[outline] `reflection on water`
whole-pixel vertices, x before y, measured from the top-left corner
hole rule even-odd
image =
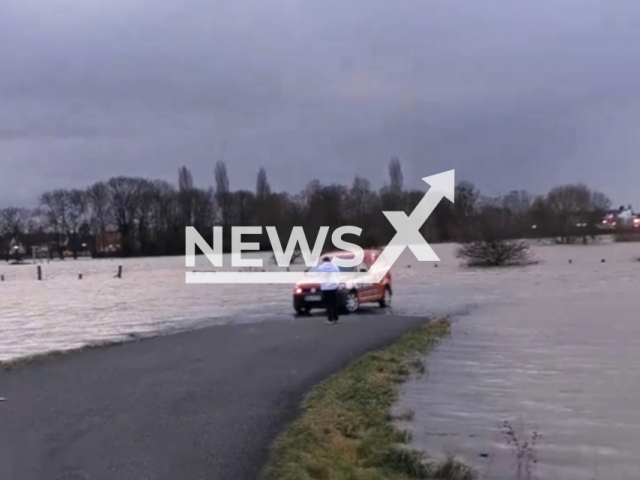
[[[438,264],[417,262],[408,250],[393,267],[395,313],[418,315],[456,314],[452,336],[429,359],[429,376],[407,384],[400,405],[416,410],[415,420],[411,422],[416,445],[432,452],[457,453],[489,479],[512,478],[512,459],[499,430],[503,420],[511,421],[521,437],[536,429],[540,432],[538,478],[546,480],[625,479],[637,478],[640,471],[640,416],[635,408],[640,387],[640,324],[638,288],[640,275],[640,244],[607,244],[569,247],[537,247],[535,253],[541,263],[532,267],[497,270],[472,270],[460,268],[450,245],[433,246],[442,261]],[[34,265],[14,266],[0,264],[6,280],[0,284],[0,361],[47,351],[81,346],[89,342],[119,339],[131,334],[152,334],[163,330],[189,328],[223,322],[252,322],[292,316],[291,285],[185,285],[184,257],[124,260],[72,260],[43,264],[44,281],[38,283]],[[212,270],[204,257],[197,257],[199,270]],[[114,279],[118,264],[124,265],[124,278]]]
[[[5,282],[0,282],[0,361],[55,350],[75,348],[93,341],[119,340],[130,334],[152,334],[169,329],[191,328],[225,322],[252,322],[292,316],[292,284],[265,285],[185,284],[185,261],[183,256],[119,260],[92,260],[86,259],[58,261],[42,264],[44,281],[36,281],[36,265],[11,265],[0,262],[0,273],[5,276]],[[432,264],[420,266],[409,252],[394,271],[396,311],[425,313],[425,304],[420,296],[413,296],[415,282],[427,282],[436,271]],[[217,270],[202,256],[198,256],[196,270],[203,271]],[[123,265],[123,279],[114,278],[119,265]],[[265,267],[274,271],[265,253]]]
[[[480,478],[514,480],[516,468],[514,452],[508,448],[502,425],[505,420],[512,425],[521,442],[530,441],[533,433],[538,431],[536,478],[543,480],[634,479],[640,477],[640,412],[637,407],[640,390],[640,301],[638,294],[640,263],[631,261],[640,246],[603,245],[594,247],[554,248],[538,251],[546,262],[528,270],[493,272],[465,288],[478,303],[470,312],[455,319],[451,338],[443,343],[429,358],[429,375],[405,384],[399,407],[416,411],[415,420],[405,425],[413,431],[415,447],[444,456],[454,453],[464,462],[476,468]],[[447,285],[442,295],[449,295]],[[568,253],[574,261],[568,264]]]
[[[44,281],[36,282],[36,267],[32,265],[13,266],[0,264],[0,273],[4,273],[6,281],[0,284],[0,360],[52,350],[78,347],[92,341],[118,340],[130,334],[152,334],[166,329],[187,328],[229,321],[239,322],[256,321],[263,316],[290,314],[291,288],[286,285],[209,285],[185,284],[184,257],[163,257],[155,258],[116,260],[69,260],[42,264]],[[198,268],[213,269],[204,257],[198,257]],[[123,265],[123,279],[114,278],[118,265]],[[82,280],[78,279],[79,272],[83,274]]]

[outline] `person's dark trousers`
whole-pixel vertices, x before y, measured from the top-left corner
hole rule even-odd
[[[321,293],[323,294],[323,299],[327,312],[327,317],[330,322],[337,322],[339,318],[338,292],[337,290],[336,290],[325,290]]]

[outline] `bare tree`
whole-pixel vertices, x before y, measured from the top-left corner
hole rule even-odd
[[[331,231],[340,226],[344,225],[344,218],[343,214],[347,196],[347,190],[345,187],[338,185],[323,186],[317,179],[308,184],[301,199],[301,204],[304,221],[305,231],[310,238],[315,237],[322,226],[328,226]]]
[[[399,159],[394,157],[390,160],[388,168],[389,172],[389,184],[385,186],[381,189],[380,196],[381,208],[385,211],[401,211],[405,210],[404,187],[402,168]]]
[[[25,208],[15,207],[8,207],[0,210],[0,246],[5,258],[9,260],[9,255],[13,256],[16,260],[21,260],[22,252],[10,252],[9,249],[12,241],[20,242],[31,226],[31,212]]]
[[[215,194],[215,198],[220,215],[222,224],[226,231],[226,228],[231,225],[232,217],[232,201],[226,165],[225,163],[220,161],[216,163],[215,170],[215,181],[216,187]]]
[[[185,165],[179,169],[179,174],[178,189],[181,191],[188,191],[193,190],[194,186],[192,174]]]
[[[467,219],[475,212],[478,201],[479,202],[480,194],[473,183],[462,181],[455,186],[455,210],[458,217],[463,220]]]
[[[241,190],[233,193],[233,204],[235,207],[235,214],[234,218],[238,225],[243,226],[249,226],[253,224],[253,214],[255,203],[255,196],[251,191]]]
[[[181,220],[182,225],[187,226],[193,226],[194,220],[194,214],[196,198],[196,195],[191,172],[186,167],[182,167],[179,169],[178,182],[178,200],[180,208]]]
[[[30,213],[28,209],[17,207],[8,207],[0,210],[0,224],[1,234],[14,238],[18,238],[24,235],[28,231],[30,220]]]
[[[256,200],[259,202],[266,202],[269,198],[271,194],[271,189],[267,177],[266,171],[264,168],[260,168],[257,176],[256,187]]]
[[[226,164],[217,162],[214,172],[215,186],[204,189],[195,188],[192,173],[185,167],[180,167],[175,184],[138,178],[118,177],[91,186],[84,193],[72,190],[56,190],[44,193],[40,198],[43,230],[29,232],[26,242],[51,242],[54,236],[59,246],[65,235],[73,239],[82,238],[93,244],[103,243],[107,229],[114,228],[120,233],[125,254],[140,254],[147,255],[184,253],[184,226],[195,226],[210,244],[212,239],[212,225],[219,224],[228,227],[234,222],[249,225],[275,226],[281,239],[286,239],[295,225],[302,225],[310,239],[321,226],[357,225],[363,229],[359,243],[369,246],[385,245],[397,232],[384,216],[382,211],[412,211],[425,194],[421,190],[406,191],[401,164],[397,158],[392,158],[388,165],[388,181],[381,190],[373,190],[365,178],[356,175],[351,186],[323,185],[318,181],[312,181],[299,193],[274,192],[269,184],[265,168],[259,168],[254,192],[230,190]],[[585,243],[599,232],[595,227],[602,213],[611,206],[607,197],[582,185],[566,185],[553,189],[547,194],[534,199],[524,191],[513,191],[502,197],[483,198],[473,184],[462,182],[456,186],[455,204],[441,201],[420,232],[433,241],[485,242],[481,246],[492,253],[505,240],[537,235],[547,236],[560,243],[572,243],[582,238]],[[478,232],[478,224],[486,223],[488,218],[500,235],[489,239]],[[268,236],[262,235],[263,246],[268,246]]]
[[[65,192],[66,202],[68,206],[67,225],[67,230],[66,232],[69,246],[75,259],[77,258],[78,252],[81,247],[80,232],[82,226],[87,224],[87,200],[85,192],[86,191],[76,189]]]
[[[204,233],[212,231],[215,215],[215,195],[213,189],[210,188],[206,190],[197,189],[194,191],[195,201],[193,220],[194,227],[199,231]]]
[[[527,236],[531,228],[531,210],[534,199],[528,192],[521,190],[513,190],[503,197],[501,206],[508,215],[511,228],[518,236]]]
[[[51,230],[57,234],[61,234],[66,230],[68,222],[68,199],[64,190],[59,189],[51,192],[46,192],[40,196],[40,206],[46,218],[48,226]]]
[[[144,186],[147,181],[141,178],[123,177],[114,177],[107,182],[114,223],[122,239],[123,251],[124,255],[129,255],[135,251],[135,227],[140,209],[143,208],[142,199]]]
[[[521,218],[526,217],[530,211],[533,200],[532,195],[523,190],[512,190],[502,198],[502,206],[509,211],[516,217]]]
[[[399,158],[393,157],[390,161],[389,165],[390,187],[391,191],[397,194],[401,193],[404,189],[403,175],[402,170],[401,164]]]
[[[139,184],[135,199],[134,222],[133,238],[135,243],[134,249],[145,255],[149,255],[153,254],[153,232],[155,215],[153,210],[156,210],[157,191],[154,187],[154,183],[145,179]]]
[[[536,202],[534,209],[534,214],[545,230],[557,244],[574,244],[580,237],[585,244],[595,239],[597,235],[595,225],[603,213],[610,205],[610,201],[604,194],[590,190],[585,184],[569,184],[553,188],[547,195]]]
[[[276,201],[267,178],[267,174],[264,168],[261,167],[257,175],[255,197],[253,201],[252,209],[254,214],[253,222],[257,225],[264,226],[274,226],[278,216]],[[260,244],[266,246],[270,242],[265,230],[260,238]]]
[[[357,175],[356,175],[348,194],[348,198],[349,200],[347,204],[350,208],[349,212],[352,219],[353,224],[364,227],[363,223],[365,222],[367,217],[370,213],[374,205],[375,199],[371,189],[370,182],[366,179]]]
[[[591,191],[591,207],[595,212],[599,214],[603,213],[607,211],[611,208],[612,203],[610,199],[606,195],[601,192],[595,191]]]
[[[42,194],[40,198],[40,206],[45,218],[46,225],[50,232],[54,234],[55,241],[60,259],[64,258],[62,250],[62,241],[68,230],[70,221],[70,213],[71,207],[69,203],[70,198],[67,190],[62,189],[58,189],[53,191]]]
[[[167,233],[175,218],[180,216],[179,208],[178,193],[173,185],[161,180],[142,182],[139,187],[138,202],[142,207],[136,210],[136,239],[140,253],[144,255],[157,255],[162,253],[165,249],[169,248],[173,239]]]
[[[464,181],[460,181],[455,188],[455,202],[453,206],[453,216],[452,223],[454,224],[452,228],[452,234],[456,240],[464,239],[473,217],[479,207],[480,193],[476,188],[474,184]]]
[[[95,252],[98,246],[104,248],[106,241],[106,233],[108,228],[112,222],[110,198],[108,185],[103,182],[97,182],[87,189],[86,194],[89,223],[96,240],[93,246]]]

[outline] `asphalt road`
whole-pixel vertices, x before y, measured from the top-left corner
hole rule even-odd
[[[367,351],[385,346],[409,330],[425,323],[426,319],[379,315],[346,316],[337,326],[328,326],[318,317],[265,322],[258,324],[221,326],[78,353],[0,373],[0,396],[7,399],[0,403],[0,480],[256,480],[267,459],[270,445],[278,433],[295,417],[304,394],[315,384]]]

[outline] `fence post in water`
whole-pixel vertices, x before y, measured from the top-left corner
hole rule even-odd
[[[116,276],[118,278],[122,278],[122,271],[123,267],[120,265],[118,268],[118,272]]]
[[[4,282],[5,280],[5,279],[4,275],[0,275],[0,281]]]
[[[80,272],[78,278],[81,280],[83,278],[83,274],[81,273]]]
[[[42,279],[42,268],[39,264],[37,267],[37,276],[39,281],[43,280]]]

